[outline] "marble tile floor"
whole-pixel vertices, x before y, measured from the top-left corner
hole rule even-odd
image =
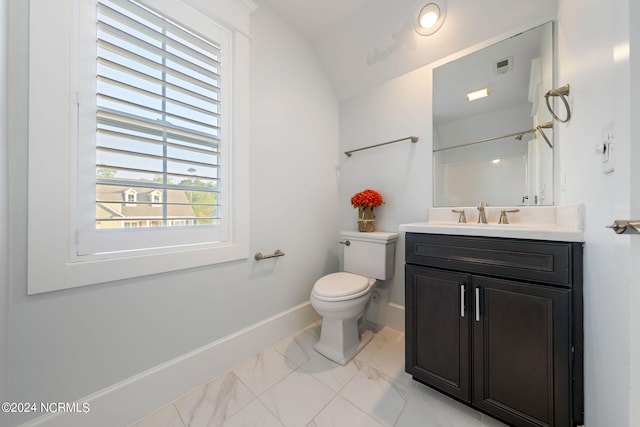
[[[383,328],[375,332],[373,340],[346,366],[341,366],[316,353],[312,346],[319,339],[320,325],[319,321],[280,342],[177,400],[135,423],[131,427],[259,426],[312,427],[338,426],[355,427],[361,426],[430,427],[499,427],[503,424],[415,381],[404,370],[404,334],[389,328]]]

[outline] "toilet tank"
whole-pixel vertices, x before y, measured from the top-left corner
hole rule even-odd
[[[395,250],[398,234],[394,233],[378,231],[372,232],[342,231],[340,235],[342,242],[349,241],[350,245],[345,245],[343,257],[344,263],[344,271],[364,276],[381,280],[386,280],[392,277],[394,273]]]

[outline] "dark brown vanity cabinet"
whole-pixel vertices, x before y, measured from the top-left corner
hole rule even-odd
[[[406,371],[417,380],[452,396],[514,426],[575,426],[583,423],[582,243],[406,233]]]

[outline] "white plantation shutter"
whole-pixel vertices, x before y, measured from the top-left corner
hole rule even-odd
[[[91,173],[95,178],[95,197],[92,209],[87,209],[81,223],[76,255],[115,254],[133,250],[144,250],[224,241],[228,239],[228,176],[224,172],[228,157],[225,113],[224,46],[228,39],[212,40],[194,32],[134,0],[97,0],[95,45],[92,50],[95,72],[90,110],[81,108],[81,128],[93,132],[95,168]]]
[[[136,220],[140,226],[161,225],[215,224],[219,222],[220,112],[220,47],[198,36],[131,0],[99,0],[98,5],[97,46],[97,178],[97,228],[123,225]],[[125,200],[113,200],[125,187],[137,190],[139,202],[152,202],[154,192],[161,191],[162,195],[148,210],[140,203],[134,208],[126,209]]]

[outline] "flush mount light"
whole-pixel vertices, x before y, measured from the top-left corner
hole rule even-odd
[[[466,94],[467,98],[468,101],[472,101],[480,99],[488,96],[489,95],[489,91],[488,87],[486,87],[475,91],[469,92]]]
[[[440,0],[437,2],[432,2],[425,4],[423,4],[419,7],[415,30],[419,34],[427,36],[432,34],[439,30],[443,23],[446,15],[446,10],[444,0]]]

